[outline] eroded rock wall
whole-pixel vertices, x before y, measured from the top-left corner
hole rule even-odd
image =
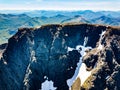
[[[93,60],[94,58],[94,54],[92,58],[94,64],[91,63],[93,62],[88,62],[92,60],[90,59],[89,61],[85,60],[84,60],[87,66],[92,67],[88,70],[90,70],[94,67],[90,65],[94,65],[97,61],[100,62],[101,60],[105,62],[107,62],[108,67],[112,63],[111,61],[107,59],[103,59],[103,57],[108,58],[110,58],[111,54],[115,57],[111,57],[113,58],[117,58],[116,60],[119,66],[119,51],[116,51],[116,49],[119,50],[117,46],[119,43],[117,39],[118,39],[119,35],[113,34],[116,33],[112,28],[105,26],[98,25],[82,24],[76,24],[70,25],[72,24],[68,25],[49,25],[40,27],[35,29],[31,28],[30,29],[26,28],[19,29],[17,33],[12,37],[9,40],[8,45],[1,59],[0,64],[0,88],[2,88],[2,90],[36,90],[41,89],[42,85],[42,83],[46,81],[44,80],[52,81],[57,90],[68,90],[69,88],[67,84],[67,80],[71,78],[74,75],[77,64],[79,62],[81,55],[77,50],[73,50],[68,52],[68,47],[74,48],[78,45],[83,45],[85,37],[89,38],[88,39],[85,46],[89,46],[93,48],[96,48],[97,42],[98,44],[100,38],[100,34],[104,31],[108,30],[108,37],[106,31],[106,36],[107,37],[103,38],[102,42],[104,46],[103,50],[98,51],[94,51],[99,53],[99,56],[97,53],[97,60]],[[100,69],[95,72],[99,73],[100,77],[102,77],[102,71],[104,74],[106,69],[106,66],[102,65],[105,69]],[[113,69],[110,69],[115,67],[115,65],[113,65],[113,66],[109,68],[107,73],[105,77],[110,73],[111,76],[113,71]],[[114,36],[113,40],[109,34],[111,30],[111,32],[112,36]],[[111,83],[109,81],[106,85],[110,84],[111,86],[112,87]],[[111,45],[111,47],[107,47],[108,45],[109,44]],[[99,80],[103,80],[100,82],[106,81],[101,79]],[[107,42],[110,41],[112,42],[110,43]],[[116,43],[117,41],[117,44],[113,44]],[[113,54],[115,51],[114,56]],[[106,53],[103,52],[105,51]]]

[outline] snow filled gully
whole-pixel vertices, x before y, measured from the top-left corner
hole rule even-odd
[[[78,51],[81,55],[79,62],[78,61],[77,66],[74,74],[72,78],[67,80],[67,83],[70,89],[75,80],[79,77],[81,81],[81,85],[80,86],[84,83],[87,78],[91,75],[91,71],[87,71],[86,68],[86,66],[83,62],[82,64],[82,59],[84,55],[85,57],[86,53],[85,51],[89,49],[93,49],[90,47],[86,47],[86,45],[88,38],[86,37],[84,38],[84,42],[83,46],[81,45],[76,46],[76,48],[72,48],[68,47],[68,52],[74,50],[78,50]]]
[[[100,38],[97,49],[102,50],[103,46],[101,43],[102,43],[102,41],[103,37],[106,32],[107,31],[103,31],[100,35]]]

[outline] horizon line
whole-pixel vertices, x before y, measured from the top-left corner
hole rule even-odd
[[[65,10],[61,9],[0,9],[0,11],[43,11],[41,10],[46,11],[88,11],[86,10],[91,11],[120,11],[120,10],[104,10],[100,9],[102,10],[98,10],[86,9],[63,9]]]

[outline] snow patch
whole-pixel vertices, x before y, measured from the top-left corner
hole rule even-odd
[[[91,75],[91,71],[87,71],[86,69],[86,66],[83,62],[82,64],[79,71],[78,76],[81,80],[81,85],[84,83],[87,78]]]
[[[41,90],[56,90],[58,88],[54,87],[54,86],[52,81],[50,81],[46,80],[46,81],[42,83],[42,87]],[[40,89],[39,88],[39,90],[40,90]]]
[[[107,75],[106,80],[111,77],[109,75],[108,77]]]
[[[5,65],[9,64],[5,61],[7,60],[4,60],[3,55],[3,53],[5,49],[4,50],[0,50],[0,60],[3,60],[3,64]]]
[[[68,51],[67,49],[68,52],[74,50],[74,48],[68,47]]]
[[[81,84],[83,84],[86,79],[91,75],[91,72],[86,70],[86,67],[84,63],[82,63],[82,59],[84,55],[85,57],[86,53],[85,51],[88,49],[93,49],[90,47],[85,47],[87,43],[88,39],[86,36],[84,39],[84,42],[83,46],[81,45],[76,46],[75,50],[74,48],[72,48],[68,47],[68,51],[77,50],[78,50],[78,51],[81,55],[79,62],[78,61],[77,66],[74,74],[72,78],[67,80],[67,84],[69,87],[70,89],[72,85],[77,78],[78,76],[81,80]]]
[[[34,43],[35,45],[34,41],[30,41],[30,39],[28,39],[30,44],[32,45],[29,47],[31,53],[30,62],[28,65],[27,70],[26,68],[26,73],[24,79],[24,81],[23,82],[26,88],[26,90],[29,90],[30,85],[29,84],[29,77],[31,73],[32,75],[32,72],[30,68],[30,67],[33,62],[38,62],[36,61],[35,52],[33,48]]]
[[[101,43],[101,39],[102,40],[104,35],[106,31],[104,31],[100,34],[100,38],[97,49],[102,50],[103,46]]]
[[[7,62],[5,61],[2,62],[6,65],[7,65]]]
[[[30,69],[30,63],[27,68],[26,73],[24,80],[24,84],[27,88],[27,90],[29,89],[29,83],[28,85],[29,79],[29,75],[33,73],[32,72]]]
[[[28,90],[29,88],[29,83],[28,85],[29,79],[29,75],[33,73],[32,72],[30,68],[31,64],[34,62],[36,62],[35,51],[33,50],[31,50],[31,61],[28,66],[26,72],[26,74],[24,80],[24,84],[27,88]]]
[[[33,50],[32,49],[31,56],[32,62],[37,62],[36,59],[35,55],[35,51]]]
[[[44,79],[48,79],[48,77],[46,76],[44,76]]]
[[[84,38],[84,42],[83,46],[87,46],[86,45],[88,41],[88,37],[86,37]]]

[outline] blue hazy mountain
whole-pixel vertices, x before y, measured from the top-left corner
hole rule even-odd
[[[120,24],[120,18],[116,18],[104,16],[101,16],[101,17],[93,19],[92,21],[91,19],[91,23],[98,24],[102,24],[115,26],[119,26]]]
[[[41,17],[42,16],[51,17],[59,14],[67,16],[72,16],[72,17],[76,15],[80,15],[85,17],[86,18],[96,18],[102,16],[106,15],[105,16],[115,17],[119,17],[120,13],[120,11],[96,11],[88,10],[74,11],[56,11],[48,10],[50,11],[44,10],[35,10],[33,11],[24,11],[24,13],[31,17]]]
[[[11,36],[17,32],[18,28],[23,27],[31,27],[40,26],[40,22],[36,21],[35,19],[30,17],[25,14],[14,15],[12,14],[0,14],[0,43],[6,42],[7,39]]]
[[[2,12],[0,9],[0,40],[0,44],[6,42],[7,42],[8,38],[10,37],[17,32],[18,28],[23,27],[40,27],[42,25],[49,24],[53,24],[70,23],[83,23],[100,24],[116,26],[119,26],[120,24],[120,11],[117,12],[113,11],[93,11],[89,10],[79,11],[48,11],[42,10],[26,11],[17,11],[11,10],[13,11],[5,10],[6,11],[2,10]]]
[[[63,20],[61,23],[82,23],[80,22],[85,23],[91,23],[83,17],[78,15],[77,15],[73,17],[68,19]]]
[[[57,14],[57,15],[49,17],[45,16],[37,17],[33,17],[34,19],[39,21],[41,24],[41,25],[50,24],[60,24],[62,21],[70,18],[69,16],[61,15],[62,14]]]
[[[112,17],[116,18],[114,17],[120,17],[120,11],[101,11],[101,13],[102,13],[106,16]]]
[[[32,11],[28,12],[30,11],[24,13],[31,17],[39,17],[43,16],[50,17],[55,16],[59,14],[67,16],[71,16],[72,17],[76,15],[80,15],[85,17],[86,18],[93,18],[91,17],[95,18],[103,15],[103,13],[99,12],[94,12],[90,10],[76,11],[55,11],[49,10],[51,11],[39,10],[35,10],[37,11]]]

